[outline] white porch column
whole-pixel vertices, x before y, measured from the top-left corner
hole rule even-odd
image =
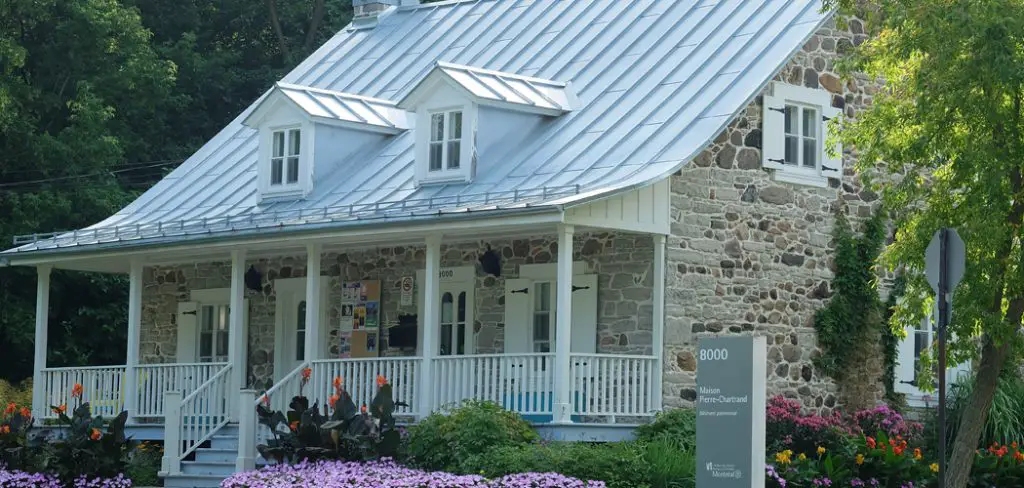
[[[570,365],[571,337],[573,261],[573,248],[574,228],[570,225],[559,225],[558,230],[558,244],[556,294],[556,328],[554,382],[554,403],[553,422],[558,423],[570,423],[572,410]]]
[[[664,351],[664,343],[665,303],[666,283],[666,235],[657,234],[653,236],[654,242],[654,274],[652,336],[652,354],[657,357],[656,368],[652,386],[653,406],[659,412],[662,408],[662,387],[665,349]]]
[[[438,235],[433,235],[426,238],[426,260],[424,278],[424,316],[420,320],[424,332],[421,353],[422,358],[420,367],[417,403],[414,407],[422,417],[428,416],[434,407],[433,384],[433,360],[437,354],[440,313],[440,269],[441,243],[442,237]]]
[[[320,348],[320,334],[321,326],[320,322],[321,294],[321,267],[322,245],[317,243],[307,244],[307,264],[306,271],[307,275],[306,294],[306,323],[304,348],[306,361],[321,359]]]
[[[232,368],[230,374],[229,389],[226,395],[231,403],[231,421],[239,421],[239,391],[245,386],[246,378],[247,331],[245,325],[244,299],[245,287],[244,282],[246,250],[234,250],[231,255],[232,261],[230,293],[229,340],[228,361]]]
[[[51,265],[42,265],[37,268],[37,302],[35,318],[35,339],[33,387],[33,398],[32,407],[34,419],[42,419],[47,410],[45,391],[46,386],[43,371],[47,363],[48,312],[49,306]]]
[[[143,262],[139,259],[133,259],[130,266],[129,280],[128,324],[126,366],[123,393],[123,409],[128,412],[130,418],[134,418],[137,412],[138,385],[136,368],[139,362],[140,334],[141,329]]]

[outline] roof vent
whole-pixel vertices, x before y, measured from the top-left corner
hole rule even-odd
[[[415,6],[419,5],[419,0],[352,0],[354,13],[353,20],[353,27],[358,29],[375,27],[380,16],[392,7],[400,7]]]

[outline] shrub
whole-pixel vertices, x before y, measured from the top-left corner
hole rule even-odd
[[[790,450],[798,455],[802,453],[807,454],[814,452],[819,446],[831,450],[838,450],[846,443],[849,431],[843,418],[837,413],[827,417],[802,414],[800,403],[777,396],[768,400],[766,416],[766,431],[769,452],[776,452]]]
[[[457,475],[440,472],[428,472],[401,467],[389,460],[377,462],[361,463],[357,462],[323,461],[315,463],[304,462],[296,465],[276,465],[250,472],[233,474],[221,484],[222,488],[246,488],[258,486],[262,488],[291,488],[297,486],[318,486],[325,487],[342,486],[354,488],[533,488],[553,486],[572,488],[602,488],[604,483],[579,480],[556,474],[546,473],[527,473],[509,476],[489,481],[478,475]]]
[[[694,450],[680,450],[675,443],[668,440],[656,440],[646,445],[643,459],[647,462],[649,482],[652,488],[695,488],[696,462]]]
[[[670,442],[682,451],[693,451],[696,446],[696,413],[694,409],[673,409],[658,413],[653,423],[639,426],[636,432],[638,441],[648,443],[662,440]]]
[[[986,448],[994,443],[1009,443],[1022,440],[1020,436],[1024,433],[1024,378],[1020,378],[1014,369],[1007,369],[998,381],[996,392],[981,437],[979,447]],[[950,391],[947,418],[952,420],[947,431],[950,441],[954,440],[961,415],[971,396],[973,388],[973,379],[956,384]]]
[[[649,471],[646,461],[644,445],[634,442],[608,443],[555,442],[496,448],[474,459],[475,466],[467,466],[467,471],[477,472],[491,478],[526,472],[555,472],[577,478],[603,481],[611,488],[643,486],[648,485]]]
[[[12,403],[25,406],[30,406],[32,401],[32,380],[30,378],[18,383],[10,383],[6,380],[0,379],[0,405],[6,405]]]
[[[157,472],[160,470],[163,453],[163,448],[159,444],[147,441],[140,444],[130,453],[125,473],[135,486],[158,486],[161,482]]]
[[[0,418],[0,465],[13,469],[28,470],[34,470],[36,457],[28,442],[27,436],[32,427],[32,417],[29,407],[11,402],[4,407],[3,414]]]
[[[888,437],[894,438],[899,437],[912,443],[920,438],[923,432],[923,427],[920,423],[906,421],[900,413],[885,405],[872,409],[855,412],[851,417],[850,431],[868,436],[877,436],[880,431]]]
[[[124,472],[128,455],[132,447],[132,442],[125,437],[124,428],[128,412],[123,412],[107,424],[104,430],[104,420],[100,416],[92,417],[88,401],[75,409],[71,417],[66,416],[66,406],[51,407],[58,415],[59,422],[67,427],[66,437],[49,442],[45,447],[44,458],[44,469],[54,473],[66,484],[83,477],[87,479],[106,478],[115,479]],[[76,385],[79,392],[81,387]]]
[[[478,465],[476,458],[489,451],[506,447],[525,446],[539,439],[538,435],[524,419],[516,413],[505,410],[497,403],[470,401],[446,414],[433,413],[410,429],[407,447],[407,455],[411,463],[422,468],[460,473],[476,472],[473,468]]]

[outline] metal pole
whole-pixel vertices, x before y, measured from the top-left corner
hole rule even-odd
[[[949,236],[948,229],[944,228],[940,230],[940,258],[938,288],[938,365],[939,397],[938,413],[939,433],[938,488],[945,488],[947,426],[946,421],[946,335],[949,318],[948,268]]]

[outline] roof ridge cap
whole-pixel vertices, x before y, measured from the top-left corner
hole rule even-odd
[[[391,100],[373,97],[328,89],[279,81],[275,83],[275,87],[280,88],[296,89],[338,96],[345,98],[350,98],[379,103],[392,106],[397,106],[397,102]]]

